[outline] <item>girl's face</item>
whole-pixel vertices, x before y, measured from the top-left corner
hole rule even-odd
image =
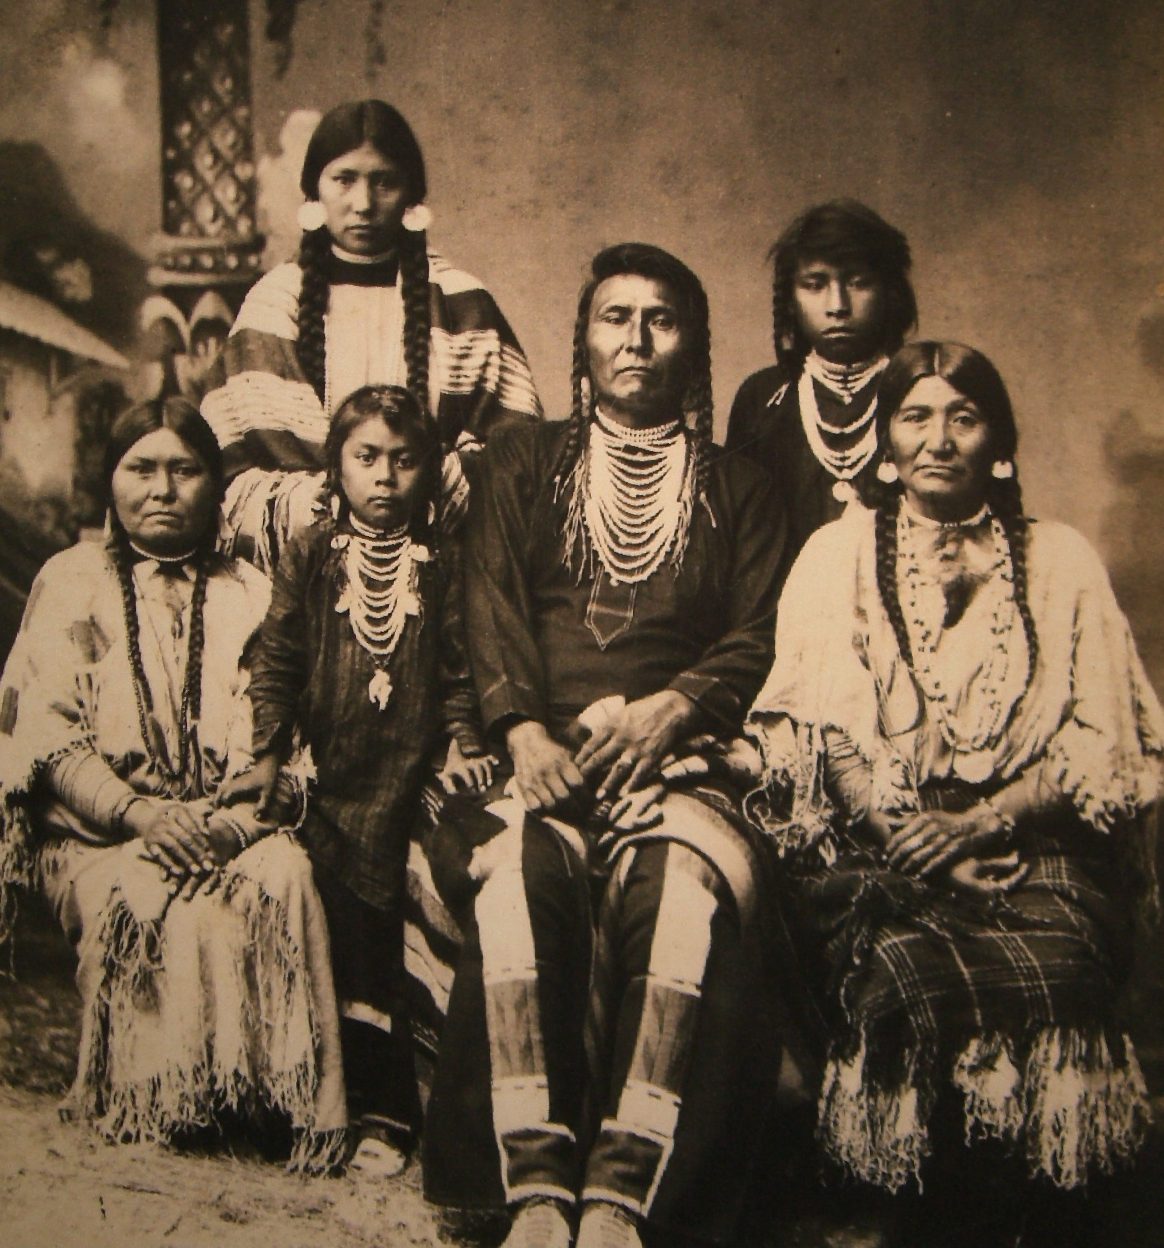
[[[411,519],[422,477],[422,460],[405,436],[392,430],[379,415],[370,415],[350,431],[340,451],[340,486],[354,517],[366,526],[387,531],[405,524]]]
[[[114,509],[127,536],[134,545],[147,554],[162,558],[185,554],[197,545],[213,520],[217,499],[215,482],[202,458],[171,429],[161,428],[145,435],[132,445],[117,464],[110,482]]]
[[[985,501],[993,458],[991,425],[975,403],[940,376],[926,376],[917,381],[890,419],[888,431],[892,456],[908,501],[920,514],[939,521],[953,521],[972,516]]]
[[[332,238],[341,248],[360,256],[374,256],[393,249],[398,238],[404,213],[409,205],[409,188],[404,173],[396,163],[386,158],[369,142],[327,163],[320,176],[318,190],[319,200],[327,215],[327,227]]]

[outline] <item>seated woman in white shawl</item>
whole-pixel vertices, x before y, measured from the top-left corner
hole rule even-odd
[[[266,611],[270,588],[262,574],[213,552],[223,481],[221,453],[210,427],[187,401],[173,397],[132,408],[115,422],[107,449],[106,476],[112,499],[108,542],[79,544],[48,561],[36,581],[0,687],[0,942],[10,933],[16,884],[41,888],[76,948],[83,1010],[81,1044],[70,1104],[112,1142],[161,1141],[237,1119],[291,1128],[294,1169],[326,1171],[342,1160],[346,1120],[336,1012],[324,918],[306,856],[292,836],[258,819],[252,805],[225,802],[226,782],[250,763],[251,721],[245,656]],[[279,809],[285,818],[295,811],[294,785],[288,779]]]
[[[926,1175],[922,1217],[940,1191],[940,1122],[952,1122],[957,1142],[994,1138],[1009,1158],[1003,1196],[986,1198],[958,1160],[960,1190],[993,1216],[998,1234],[1025,1209],[1023,1244],[1087,1233],[1065,1192],[1131,1158],[1144,1139],[1149,1109],[1135,1053],[1114,1018],[1114,998],[1129,969],[1134,915],[1155,906],[1150,821],[1160,790],[1164,721],[1103,568],[1085,539],[1064,525],[1024,519],[1014,462],[1017,434],[1006,389],[986,357],[955,343],[914,343],[895,355],[881,380],[879,496],[874,510],[855,509],[811,537],[788,579],[779,608],[775,665],[746,728],[757,751],[738,743],[734,759],[764,781],[749,800],[750,815],[781,842],[808,923],[819,939],[834,1037],[819,1106],[821,1138],[831,1156],[857,1178],[894,1192]],[[919,1242],[992,1243],[981,1220],[947,1211],[941,1238],[919,1231]]]

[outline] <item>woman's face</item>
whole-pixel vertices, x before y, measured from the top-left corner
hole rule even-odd
[[[993,436],[988,420],[974,403],[940,376],[926,376],[916,382],[888,423],[890,450],[908,501],[920,514],[939,521],[953,521],[973,515],[984,503],[993,461]]]
[[[218,499],[216,484],[203,459],[172,430],[162,428],[142,436],[121,458],[112,474],[111,488],[114,511],[130,541],[145,553],[162,558],[185,554],[197,546],[214,519]]]
[[[340,451],[340,485],[353,516],[365,525],[380,530],[392,529],[407,523],[411,518],[421,483],[422,471],[421,459],[405,436],[392,430],[379,415],[370,415],[350,431]]]
[[[406,177],[398,165],[385,157],[369,142],[327,163],[320,176],[318,190],[319,200],[327,214],[327,227],[332,238],[341,248],[360,256],[374,256],[393,249],[398,238],[404,213],[409,205],[409,189]]]

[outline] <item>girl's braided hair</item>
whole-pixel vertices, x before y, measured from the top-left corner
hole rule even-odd
[[[414,133],[399,111],[383,101],[371,99],[339,105],[323,116],[308,144],[300,180],[301,191],[309,201],[318,199],[320,175],[329,163],[367,143],[399,168],[406,182],[409,205],[422,203],[428,192],[423,157]],[[328,270],[332,240],[325,226],[302,234],[299,255],[302,284],[297,314],[298,336],[295,346],[299,366],[323,403],[326,383],[326,354],[325,319],[330,293]],[[423,407],[429,406],[429,356],[431,321],[426,233],[402,230],[396,243],[404,311],[404,351],[408,387]]]

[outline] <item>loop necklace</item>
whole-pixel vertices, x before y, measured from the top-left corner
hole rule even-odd
[[[674,562],[682,557],[693,508],[695,460],[690,443],[678,420],[641,429],[621,426],[597,411],[588,428],[586,447],[573,474],[573,491],[566,523],[567,551],[572,550],[577,539],[583,535],[612,584],[637,584],[650,578],[670,553]]]
[[[347,613],[356,641],[373,659],[376,669],[368,687],[369,699],[381,710],[385,710],[394,689],[387,668],[402,636],[409,617],[421,615],[421,603],[417,592],[418,564],[428,559],[427,549],[412,542],[405,525],[388,531],[379,531],[363,524],[351,515],[352,534],[338,534],[332,541],[333,547],[343,551],[346,583],[334,607],[337,613]]]
[[[852,495],[852,487],[846,484],[863,470],[877,453],[876,413],[877,399],[873,398],[865,412],[854,423],[839,425],[825,420],[820,411],[813,383],[815,379],[847,405],[855,394],[883,371],[888,362],[887,357],[882,356],[869,363],[856,366],[834,365],[812,352],[805,360],[798,386],[799,411],[806,439],[813,456],[837,481],[833,492],[840,502]],[[828,445],[825,437],[857,439],[846,446],[834,447]]]

